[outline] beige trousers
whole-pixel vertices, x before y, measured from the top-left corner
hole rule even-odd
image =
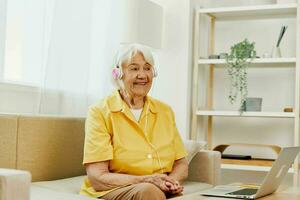
[[[108,193],[101,197],[102,199],[109,200],[164,200],[167,198],[166,197],[163,191],[162,191],[156,186],[150,183],[140,183],[120,188]]]

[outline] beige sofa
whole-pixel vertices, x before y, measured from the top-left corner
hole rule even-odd
[[[84,136],[84,118],[72,118],[48,116],[33,116],[0,114],[0,169],[0,196],[0,200],[19,200],[18,194],[25,200],[29,192],[26,193],[26,188],[30,188],[30,200],[76,200],[93,199],[78,194],[81,185],[85,174],[85,170],[82,164]],[[208,188],[218,183],[220,178],[220,153],[212,151],[200,150],[192,159],[189,165],[189,176],[187,180],[184,184],[185,188],[184,194],[193,192]],[[9,172],[3,168],[17,169]],[[26,171],[30,172],[33,183],[30,183],[30,176]],[[16,190],[20,191],[13,195],[11,193]]]

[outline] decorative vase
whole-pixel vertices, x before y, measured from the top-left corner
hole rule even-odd
[[[275,46],[274,48],[273,46],[272,53],[271,54],[273,58],[278,58],[282,57],[280,47]]]

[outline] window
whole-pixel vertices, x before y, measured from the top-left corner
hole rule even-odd
[[[2,80],[10,82],[19,82],[34,85],[39,85],[41,81],[43,64],[44,44],[45,33],[46,1],[36,0],[6,0],[6,18],[4,50],[4,57],[2,73]]]

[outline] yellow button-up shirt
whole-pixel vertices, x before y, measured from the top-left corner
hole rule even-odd
[[[148,175],[156,173],[162,173],[171,172],[174,161],[187,156],[186,152],[176,126],[173,112],[169,106],[157,100],[147,96],[145,104],[141,115],[139,121],[136,120],[126,103],[122,99],[118,91],[116,91],[105,99],[89,108],[88,115],[86,121],[86,134],[85,139],[83,164],[110,160],[109,171],[114,172],[136,175]],[[81,189],[81,193],[93,197],[100,197],[113,190],[96,192],[91,185],[90,181],[86,178]]]

